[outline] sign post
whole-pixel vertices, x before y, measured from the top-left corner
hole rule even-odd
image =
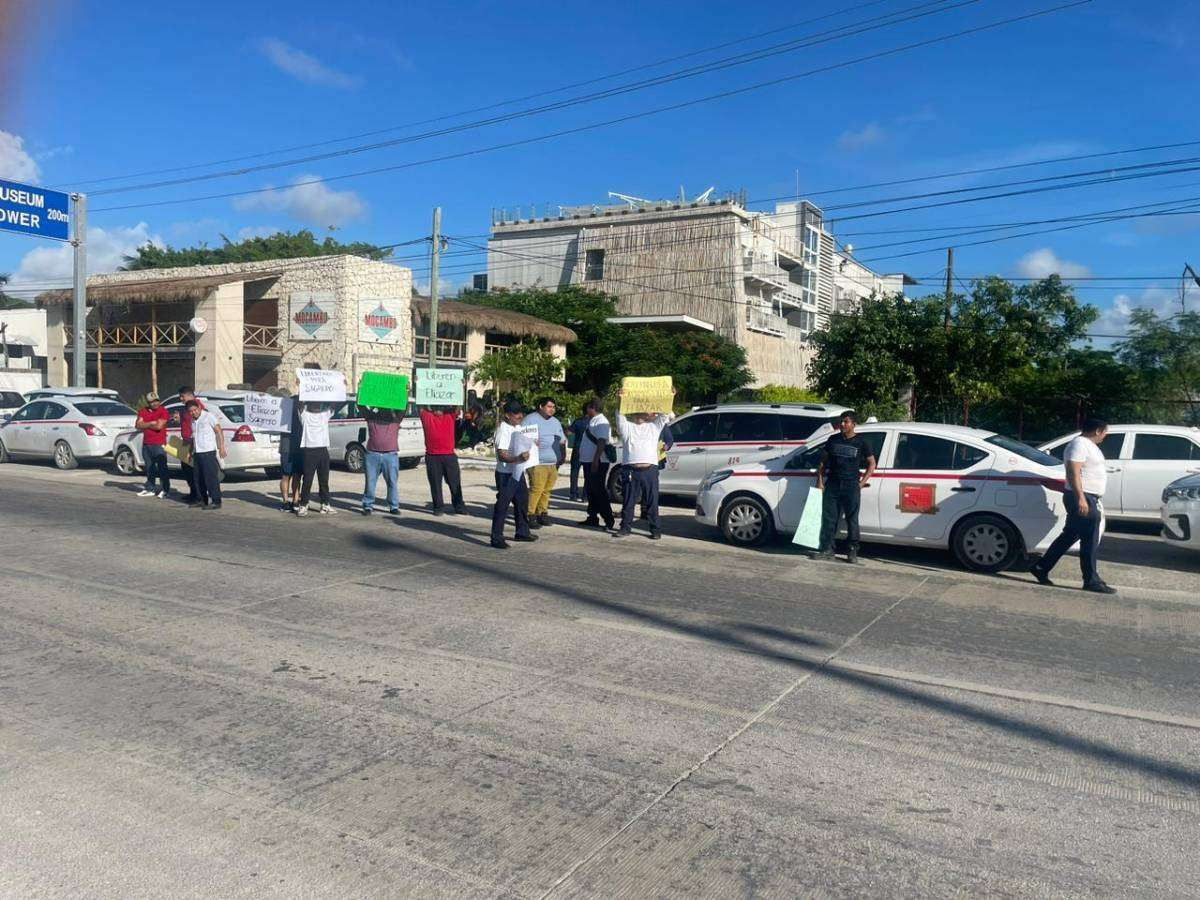
[[[86,387],[86,238],[87,204],[86,195],[77,193],[71,195],[74,207],[73,264],[73,308],[74,316],[73,349],[74,370],[73,377],[73,387]]]

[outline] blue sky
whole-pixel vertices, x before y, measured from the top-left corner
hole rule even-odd
[[[1041,18],[610,127],[507,149],[322,184],[304,181],[403,164],[546,134],[799,73],[1055,5],[1055,0],[981,0],[936,15],[613,98],[441,137],[233,177],[101,196],[99,190],[215,171],[229,166],[97,183],[101,179],[255,154],[387,129],[386,133],[291,154],[260,156],[256,163],[406,136],[632,81],[915,7],[919,0],[892,0],[754,40],[740,39],[860,4],[861,0],[824,0],[811,4],[624,3],[606,4],[473,2],[430,5],[363,2],[211,3],[187,8],[131,0],[115,5],[50,0],[9,38],[5,93],[0,94],[0,176],[90,192],[94,270],[112,268],[121,254],[147,239],[178,246],[299,227],[389,245],[428,234],[431,207],[441,204],[448,235],[483,235],[493,207],[602,202],[609,190],[649,197],[743,188],[752,200],[794,194],[798,169],[802,193],[990,166],[1200,139],[1192,120],[1198,58],[1189,39],[1200,25],[1198,4],[1179,0],[1138,6],[1101,0]],[[1119,332],[1132,305],[1178,310],[1178,274],[1187,260],[1200,269],[1200,214],[1121,221],[957,250],[959,274],[1121,276],[1123,280],[1081,283],[1080,294],[1106,312],[1097,330]],[[1200,171],[843,222],[835,230],[868,260],[946,242],[871,250],[875,245],[929,234],[899,230],[1028,221],[1200,196]],[[917,184],[815,196],[826,205],[1141,163],[1200,157],[1197,146]],[[31,288],[62,279],[69,270],[64,246],[2,234],[0,266]],[[414,128],[396,127],[548,90],[735,40],[722,50],[526,102]],[[941,284],[944,250],[878,261],[877,269],[910,271],[932,292]],[[485,264],[476,256],[447,258],[448,281],[459,283]],[[159,206],[150,203],[270,187],[272,192]],[[418,283],[427,282],[422,260],[412,260]]]

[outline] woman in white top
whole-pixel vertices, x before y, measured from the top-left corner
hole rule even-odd
[[[303,458],[304,472],[299,503],[296,508],[297,515],[303,517],[309,513],[308,507],[314,475],[318,480],[320,504],[319,513],[326,515],[336,512],[330,505],[329,484],[330,461],[329,448],[329,422],[334,412],[323,403],[305,403],[300,405],[301,438],[300,443]]]

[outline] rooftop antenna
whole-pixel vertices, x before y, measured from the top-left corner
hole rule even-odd
[[[607,197],[619,199],[627,204],[632,208],[642,206],[653,206],[653,201],[638,197],[617,192],[609,191]]]

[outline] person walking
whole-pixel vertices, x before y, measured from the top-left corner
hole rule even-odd
[[[638,504],[641,500],[651,539],[661,540],[659,513],[659,445],[662,433],[671,419],[671,412],[650,413],[635,412],[628,418],[618,410],[617,419],[617,433],[621,442],[624,485],[621,526],[614,536],[619,538],[631,535]]]
[[[493,512],[490,545],[497,549],[507,549],[509,545],[504,538],[504,526],[509,506],[513,504],[516,523],[515,541],[532,542],[538,538],[531,533],[527,514],[529,494],[524,473],[531,455],[536,449],[531,437],[518,431],[525,414],[523,407],[517,400],[508,400],[501,409],[501,421],[495,432],[497,497]]]
[[[454,514],[464,514],[466,510],[462,494],[460,466],[456,453],[456,429],[458,425],[458,407],[448,408],[422,408],[419,413],[425,441],[425,467],[430,488],[432,513],[436,516],[444,515],[443,480],[449,488],[452,506]]]
[[[152,391],[146,395],[145,404],[138,412],[134,427],[142,434],[142,452],[146,478],[143,489],[138,493],[139,498],[152,496],[163,499],[168,499],[170,488],[166,449],[169,412],[162,406],[158,394]],[[161,486],[161,490],[155,491],[155,481],[157,477]]]
[[[1064,528],[1045,553],[1029,570],[1041,585],[1054,586],[1048,575],[1064,554],[1078,542],[1080,546],[1079,556],[1084,590],[1101,594],[1115,594],[1116,590],[1105,583],[1099,576],[1096,555],[1103,529],[1104,515],[1102,499],[1107,487],[1107,471],[1105,459],[1100,447],[1108,432],[1108,424],[1100,419],[1088,418],[1082,424],[1081,434],[1067,444],[1063,457],[1066,469],[1066,489],[1063,497],[1067,518]]]
[[[530,467],[528,471],[530,496],[528,512],[531,527],[540,528],[551,524],[548,513],[552,491],[556,482],[559,467],[565,458],[566,435],[559,420],[555,417],[556,402],[548,396],[538,399],[534,413],[524,419],[524,425],[537,428],[537,464]]]
[[[859,512],[862,487],[867,486],[876,466],[874,452],[865,439],[856,434],[857,416],[850,411],[841,416],[839,423],[840,433],[831,435],[825,443],[817,474],[817,489],[822,492],[822,519],[818,550],[809,555],[814,559],[829,560],[834,558],[833,544],[840,518],[845,517],[848,537],[847,562],[854,564],[858,562],[859,538]]]
[[[378,478],[382,474],[386,483],[389,511],[393,516],[400,515],[398,482],[399,472],[398,435],[403,416],[403,411],[359,407],[366,421],[368,434],[364,467],[365,483],[362,501],[362,513],[366,516],[372,515]]]
[[[571,450],[570,469],[570,483],[569,500],[578,501],[582,498],[579,489],[579,479],[582,466],[580,455],[580,444],[587,429],[590,418],[585,411],[573,420],[570,425]]]
[[[227,454],[223,433],[215,415],[203,407],[199,400],[193,398],[187,402],[184,413],[192,419],[194,452],[193,459],[198,499],[202,509],[211,510],[219,509],[222,504],[220,480],[221,467],[217,457],[224,459]]]
[[[194,452],[193,439],[193,421],[186,408],[186,404],[192,400],[197,400],[203,409],[203,402],[196,398],[194,390],[191,386],[180,386],[177,392],[178,398],[184,405],[180,417],[179,425],[180,429],[181,451],[179,456],[182,476],[187,483],[189,492],[186,500],[187,506],[194,506],[200,503],[195,481],[195,472],[192,462],[192,456]]]
[[[332,410],[322,403],[302,403],[297,400],[297,406],[301,407],[299,415],[301,424],[301,445],[303,457],[303,479],[299,501],[295,510],[298,516],[303,517],[309,514],[309,503],[314,476],[318,481],[320,504],[319,512],[323,515],[331,515],[336,512],[330,504],[329,485],[330,460],[329,449],[329,422],[332,416]]]
[[[586,527],[598,527],[602,519],[607,530],[614,529],[615,520],[608,494],[607,481],[612,449],[609,445],[611,434],[611,425],[603,413],[603,399],[594,396],[588,403],[585,412],[590,418],[581,443],[580,458],[584,467],[585,491],[587,498],[587,517],[582,524]]]

